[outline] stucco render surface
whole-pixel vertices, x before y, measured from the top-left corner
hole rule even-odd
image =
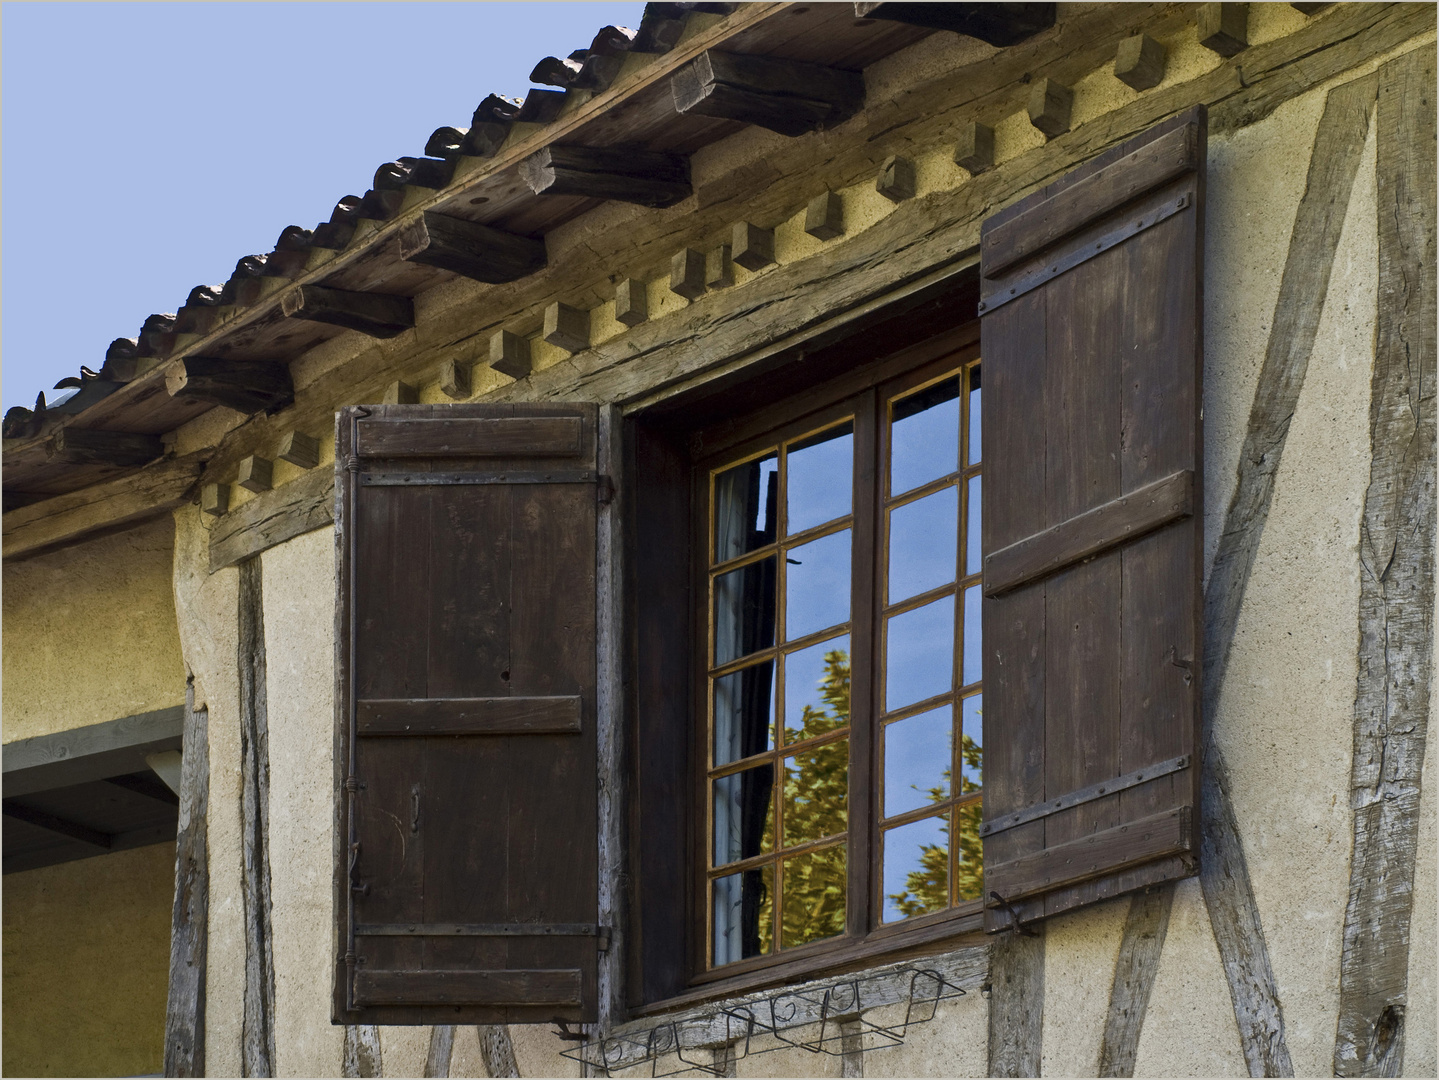
[[[381,1026],[379,1030],[383,1071],[385,1077],[419,1078],[425,1075],[424,1069],[428,1053],[431,1031],[430,1026]],[[521,1074],[526,1076],[542,1074],[527,1073],[521,1068]],[[337,1071],[331,1075],[339,1075]]]
[[[276,984],[276,1066],[279,1076],[337,1076],[343,1054],[343,1028],[330,1024],[331,972],[333,948],[332,892],[333,822],[333,617],[335,589],[334,529],[325,527],[272,548],[262,556],[270,771],[269,855],[271,871],[272,923]]]
[[[1044,1076],[1084,1077],[1096,1075],[1100,1045],[1107,1016],[1112,980],[1130,904],[1128,896],[1047,920],[1045,930],[1044,1004],[1041,1071]]]
[[[162,1071],[175,848],[170,842],[8,875],[4,879],[3,942],[3,1071],[5,1076],[114,1076],[158,1074]]]
[[[865,1052],[861,1058],[864,1075],[870,1077],[948,1076],[981,1077],[988,1075],[988,1001],[979,990],[972,990],[963,996],[941,1003],[930,1021],[913,1025],[905,1032],[903,1045]],[[876,1024],[903,1026],[905,1006],[895,1006],[877,1011],[872,1018]]]
[[[1169,927],[1139,1041],[1134,1075],[1154,1077],[1241,1077],[1249,1074],[1242,1054],[1229,991],[1197,878],[1182,880],[1176,889]]]
[[[179,704],[184,700],[185,681],[170,584],[174,527],[166,517],[130,530],[3,566],[3,741],[9,742],[90,725]]]
[[[525,1077],[579,1077],[582,1071],[578,1062],[560,1056],[560,1052],[565,1046],[554,1036],[550,1027],[543,1025],[510,1025],[509,1030],[519,1074]]]
[[[1287,1045],[1298,1076],[1332,1072],[1342,926],[1347,901],[1352,824],[1347,795],[1351,769],[1359,591],[1359,529],[1370,464],[1369,406],[1376,307],[1377,244],[1373,134],[1371,130],[1352,193],[1313,352],[1275,482],[1274,495],[1244,600],[1213,722],[1230,771],[1232,797],[1284,1014]]]
[[[208,707],[208,735],[210,767],[207,836],[210,884],[206,984],[206,1066],[210,1075],[237,1076],[241,1073],[240,1045],[243,1009],[245,953],[241,883],[241,767],[239,725],[238,620],[238,571],[234,568],[208,573],[208,529],[198,506],[185,506],[175,512],[174,604],[185,665],[195,678],[195,705]]]

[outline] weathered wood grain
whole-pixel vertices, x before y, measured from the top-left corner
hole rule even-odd
[[[545,241],[521,236],[478,223],[433,212],[425,212],[398,235],[400,259],[442,268],[485,283],[501,283],[516,280],[543,269],[546,264]]]
[[[159,436],[128,432],[68,427],[57,430],[51,442],[51,456],[67,464],[86,465],[142,466],[160,457],[164,451]]]
[[[1117,51],[1113,72],[1116,77],[1136,91],[1148,90],[1162,82],[1166,64],[1166,51],[1164,46],[1146,34],[1138,34],[1121,42]]]
[[[333,519],[334,475],[329,469],[311,471],[296,480],[260,494],[243,505],[223,516],[211,532],[209,555],[211,572],[235,565],[292,538],[331,524]]]
[[[381,1048],[378,1027],[374,1025],[345,1025],[342,1066],[342,1076],[349,1078],[373,1078],[383,1076]]]
[[[1196,33],[1201,45],[1225,57],[1233,57],[1248,47],[1247,29],[1248,3],[1212,2],[1200,4],[1196,14]]]
[[[209,773],[208,736],[208,708],[194,709],[193,677],[187,679],[179,812],[164,1049],[164,1075],[171,1077],[198,1077],[206,1075],[205,1054],[205,1028],[209,882],[207,838]]]
[[[1230,795],[1229,772],[1211,726],[1242,603],[1273,495],[1274,482],[1317,332],[1334,257],[1368,128],[1368,118],[1378,84],[1373,74],[1331,90],[1317,130],[1306,187],[1296,215],[1265,356],[1252,405],[1236,481],[1206,591],[1203,701],[1207,727],[1202,793],[1201,886],[1228,982],[1244,1055],[1253,1075],[1292,1075],[1281,1006]]]
[[[1350,798],[1354,816],[1354,840],[1340,964],[1340,1000],[1333,1061],[1336,1076],[1397,1076],[1403,1074],[1410,953],[1410,927],[1423,768],[1429,719],[1434,643],[1436,281],[1434,48],[1424,45],[1380,69],[1376,120],[1379,262],[1377,329],[1370,412],[1372,459],[1360,533],[1359,662],[1354,711],[1354,744]]]
[[[589,345],[590,335],[590,316],[588,311],[557,301],[547,306],[544,313],[542,336],[544,340],[571,353],[580,351]]]
[[[588,147],[551,144],[521,163],[521,174],[532,192],[541,195],[576,195],[629,202],[651,207],[666,207],[687,198],[691,193],[688,157],[628,147]]]
[[[423,1076],[428,1077],[446,1077],[450,1075],[455,1029],[454,1025],[434,1025],[431,1029],[431,1034]]]
[[[521,1076],[507,1025],[495,1025],[477,1025],[482,1058],[489,1076],[496,1078],[515,1078]]]
[[[581,729],[581,699],[577,696],[533,697],[512,696],[480,698],[430,698],[387,700],[361,700],[356,703],[356,733],[361,736],[502,735],[578,733]]]
[[[376,338],[391,338],[415,326],[412,299],[403,296],[339,289],[315,285],[301,285],[283,294],[280,301],[284,317],[320,322],[358,331]]]
[[[1142,1028],[1168,926],[1176,884],[1168,882],[1132,896],[1115,967],[1106,1022],[1099,1052],[1097,1075],[1101,1077],[1132,1077]]]
[[[293,386],[288,365],[281,361],[239,360],[210,357],[188,357],[173,363],[166,377],[166,390],[172,397],[193,399],[211,404],[224,406],[246,413],[278,411],[293,402]]]
[[[401,421],[384,417],[359,421],[356,453],[362,457],[406,459],[436,457],[440,458],[573,457],[588,456],[582,448],[583,424],[574,416],[485,416],[449,417],[442,413],[437,417]]]
[[[676,112],[735,120],[760,126],[790,137],[836,125],[853,114],[864,104],[864,81],[861,73],[779,58],[709,50],[675,73],[670,82]]]
[[[977,38],[991,45],[1006,46],[1013,45],[1052,26],[1055,18],[1055,5],[1048,3],[954,4],[935,5],[931,3],[895,2],[855,2],[854,9],[856,17],[898,21],[957,33]]]
[[[995,938],[990,947],[988,1031],[988,1075],[992,1077],[1037,1077],[1041,1075],[1043,1019],[1045,986],[1045,939],[1042,930],[1033,934],[1004,933]]]
[[[246,1076],[274,1076],[275,1057],[275,980],[271,918],[270,868],[268,859],[269,781],[266,664],[261,561],[254,557],[240,566],[238,655],[240,671],[240,724],[242,780],[241,824],[242,854],[242,894],[245,938],[245,972],[241,1042],[242,1067]]]

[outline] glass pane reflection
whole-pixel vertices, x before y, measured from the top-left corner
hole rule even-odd
[[[891,711],[952,689],[954,642],[954,596],[946,597],[889,619],[886,652],[886,710]]]
[[[715,476],[715,562],[723,562],[773,542],[775,538],[778,483],[778,455],[771,454],[763,458],[742,464]]]
[[[895,603],[953,581],[955,576],[958,515],[958,489],[951,486],[918,500],[892,509],[890,515],[889,572],[888,601]]]
[[[964,699],[962,705],[961,778],[960,794],[967,794],[979,791],[983,785],[982,754],[983,745],[982,714],[983,710],[982,695],[976,695]]]
[[[981,569],[981,476],[974,476],[968,482],[968,494],[965,575],[979,573]]]
[[[850,716],[850,681],[849,636],[845,635],[791,653],[785,657],[785,743],[819,736],[846,726]]]
[[[964,601],[964,647],[962,685],[968,685],[980,680],[982,672],[982,622],[981,591],[980,586],[973,586],[965,590]]]
[[[784,782],[783,843],[787,847],[842,834],[847,829],[848,761],[848,739],[839,739],[800,752],[784,759]]]
[[[768,660],[714,680],[714,723],[713,766],[718,767],[733,761],[772,749],[774,745],[774,661]]]
[[[958,469],[960,417],[960,382],[957,376],[894,402],[892,408],[890,482],[890,495],[897,495]]]
[[[953,721],[952,707],[946,706],[892,723],[885,728],[884,763],[883,815],[889,817],[946,799],[950,793]]]
[[[774,866],[767,866],[719,878],[713,882],[713,962],[716,966],[771,952],[773,943]]]
[[[713,781],[714,847],[713,865],[718,866],[772,851],[774,847],[774,822],[773,801],[774,765],[768,763]]]
[[[846,848],[840,845],[791,857],[783,862],[782,944],[786,948],[842,934],[845,928],[846,888]]]
[[[949,875],[948,871],[949,823],[947,814],[941,817],[928,818],[886,831],[883,835],[883,921],[891,922],[943,909],[949,905]]]
[[[792,535],[851,513],[853,481],[853,425],[850,421],[793,444],[788,448],[786,491],[787,514],[785,531]]]
[[[714,606],[715,664],[723,664],[774,644],[775,622],[775,558],[771,556],[716,577],[714,584]]]
[[[980,462],[982,452],[980,372],[980,366],[975,366],[970,372],[969,417],[969,431],[968,464],[972,465]]]
[[[813,632],[848,621],[850,614],[851,561],[851,529],[844,530],[791,549],[786,553],[786,640],[792,641]]]

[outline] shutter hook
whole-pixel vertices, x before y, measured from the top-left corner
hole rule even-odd
[[[411,813],[411,830],[412,834],[418,832],[420,816],[420,806],[421,800],[420,785],[417,783],[412,786],[411,798],[412,802]]]
[[[1039,936],[1036,932],[1023,926],[1020,920],[1019,914],[1011,902],[1002,897],[998,892],[992,890],[990,895],[996,903],[1002,907],[1009,914],[1011,921],[1009,931],[1020,935],[1035,937]]]
[[[1171,646],[1166,658],[1167,661],[1170,665],[1178,667],[1184,671],[1184,680],[1186,687],[1192,683],[1193,675],[1193,666],[1191,661],[1179,659],[1177,655],[1177,647]]]

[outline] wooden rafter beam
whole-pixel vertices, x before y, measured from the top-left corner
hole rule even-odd
[[[281,308],[285,317],[325,323],[355,330],[377,338],[390,338],[412,328],[415,323],[412,301],[407,297],[376,293],[353,291],[313,285],[302,285],[284,294],[281,299]]]
[[[295,397],[288,365],[280,361],[238,360],[208,357],[188,357],[173,364],[166,377],[166,388],[171,397],[197,400],[234,409],[243,413],[274,412],[290,404]]]
[[[401,259],[444,269],[482,282],[496,284],[517,280],[546,267],[545,240],[521,236],[485,225],[426,210],[415,222],[400,233],[399,246]]]
[[[685,115],[699,115],[736,120],[792,136],[832,126],[854,114],[864,104],[864,77],[859,73],[811,63],[709,50],[678,71],[670,81],[676,112]]]
[[[654,207],[670,206],[691,195],[689,162],[686,156],[622,147],[595,147],[550,145],[525,160],[520,165],[521,175],[535,194],[574,195],[627,202]]]
[[[158,458],[164,453],[161,440],[158,436],[96,429],[83,429],[71,426],[59,429],[53,437],[51,444],[51,456],[67,464],[87,465],[142,466]]]
[[[893,21],[963,34],[999,47],[1015,45],[1052,26],[1055,20],[1055,3],[988,3],[854,2],[855,17]]]
[[[107,851],[112,847],[111,837],[105,833],[24,805],[14,800],[6,799],[3,803],[4,816]]]

